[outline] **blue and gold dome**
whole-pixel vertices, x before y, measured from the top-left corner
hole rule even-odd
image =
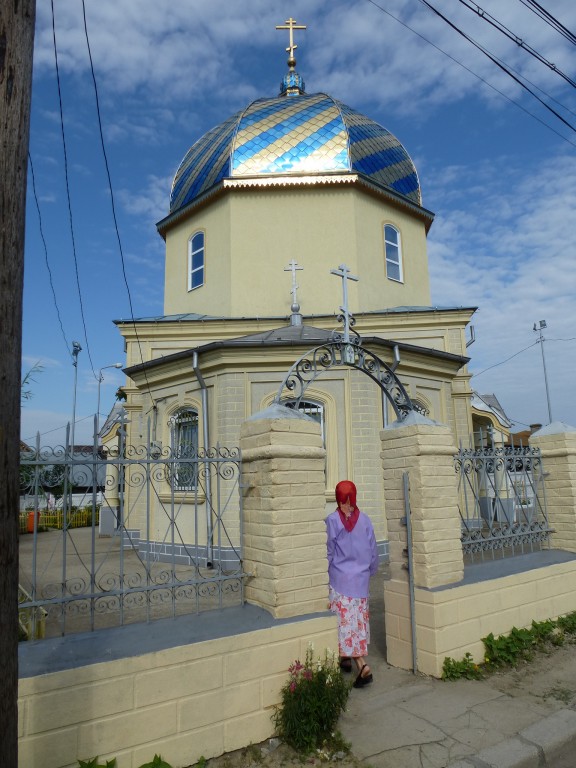
[[[207,133],[189,149],[179,168],[173,182],[170,204],[171,215],[190,204],[224,179],[337,174],[358,174],[375,184],[407,198],[411,202],[421,206],[421,191],[415,166],[402,144],[386,129],[361,113],[323,93],[305,94],[303,79],[293,70],[284,77],[279,97],[259,99]]]

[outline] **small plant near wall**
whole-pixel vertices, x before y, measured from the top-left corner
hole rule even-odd
[[[474,663],[471,655],[468,651],[460,662],[448,657],[444,659],[442,679],[447,680],[454,680],[463,678],[468,679],[481,679],[484,675],[480,665]]]
[[[333,741],[340,750],[342,746],[342,738],[335,729],[340,713],[344,711],[351,687],[344,679],[340,670],[338,655],[326,650],[323,659],[314,660],[313,646],[309,644],[303,665],[298,659],[289,668],[289,678],[281,690],[281,704],[276,708],[272,718],[279,737],[287,744],[300,753],[309,753],[314,750],[330,751]]]
[[[78,768],[117,768],[117,762],[115,757],[111,760],[107,760],[105,764],[98,762],[99,757],[96,757],[86,761],[80,760],[78,762]],[[163,760],[160,755],[155,755],[152,761],[139,766],[139,768],[172,768],[171,765]]]
[[[556,647],[563,645],[565,641],[576,642],[576,611],[555,620],[550,619],[539,622],[533,621],[530,628],[520,629],[514,627],[509,634],[495,637],[492,632],[483,639],[485,651],[483,664],[475,664],[470,653],[466,653],[461,662],[449,657],[444,658],[442,677],[443,680],[470,679],[479,679],[494,669],[515,665],[521,662],[529,662],[533,657],[534,652],[547,652]]]

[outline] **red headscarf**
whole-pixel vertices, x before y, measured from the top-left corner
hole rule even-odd
[[[348,532],[352,531],[358,519],[360,511],[356,505],[356,498],[357,492],[356,487],[353,482],[346,480],[338,482],[335,491],[336,500],[338,504],[338,509],[341,521]],[[342,510],[340,509],[340,505],[348,501],[353,506],[353,510],[349,517],[346,517]]]

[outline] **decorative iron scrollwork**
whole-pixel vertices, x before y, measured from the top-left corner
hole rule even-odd
[[[279,404],[286,397],[285,390],[290,392],[290,398],[294,403],[294,407],[297,408],[309,385],[322,373],[334,367],[345,366],[352,367],[365,373],[381,387],[400,421],[414,408],[404,387],[392,369],[372,352],[362,347],[360,337],[356,337],[347,342],[340,338],[328,342],[309,351],[294,364],[284,379],[274,401]]]

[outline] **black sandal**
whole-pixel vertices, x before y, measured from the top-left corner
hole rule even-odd
[[[353,688],[361,688],[373,682],[373,676],[371,672],[366,675],[362,674],[364,670],[368,665],[364,664],[361,669],[356,679],[353,684]]]
[[[340,669],[344,672],[350,673],[352,670],[352,659],[348,657],[341,657],[340,660]]]

